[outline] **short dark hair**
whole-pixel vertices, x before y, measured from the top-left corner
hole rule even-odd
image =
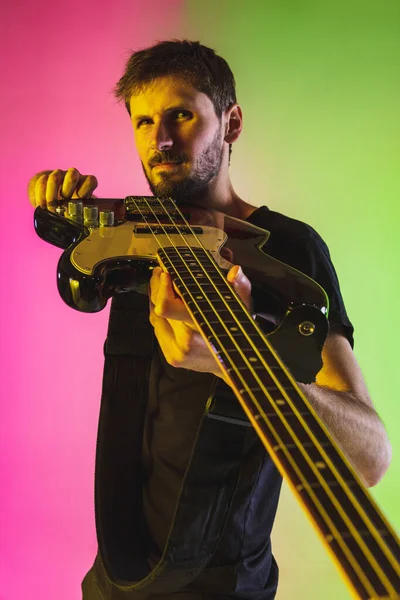
[[[117,98],[124,101],[129,114],[130,110],[129,102],[132,94],[140,93],[146,85],[152,82],[157,78],[172,75],[181,77],[184,81],[209,97],[213,104],[217,117],[221,119],[223,111],[236,102],[235,80],[228,63],[213,50],[195,41],[185,40],[163,41],[145,49],[133,53],[126,64],[124,73],[114,88],[114,93]],[[231,153],[231,143],[229,149],[229,158]]]

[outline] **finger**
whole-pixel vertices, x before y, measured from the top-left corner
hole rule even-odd
[[[36,182],[34,195],[35,199],[35,206],[39,206],[42,208],[46,208],[46,198],[47,182],[50,174],[44,174],[39,176]]]
[[[98,184],[97,178],[93,175],[81,175],[79,181],[78,185],[75,190],[73,194],[73,198],[90,198],[92,195],[94,190],[97,188]]]
[[[157,298],[160,281],[160,276],[162,271],[160,267],[155,267],[153,270],[152,275],[150,279],[149,286],[149,293],[150,299],[153,305],[155,305],[157,301]]]
[[[40,204],[40,203],[36,196],[36,186],[39,178],[43,175],[48,175],[53,171],[51,170],[46,170],[35,174],[30,180],[28,184],[28,196],[29,200],[33,207],[35,207]]]
[[[168,363],[176,367],[183,367],[192,368],[186,361],[194,358],[196,367],[205,354],[208,362],[211,362],[209,350],[205,348],[205,344],[199,333],[180,321],[166,319],[158,316],[152,308],[150,310],[150,321],[154,328],[155,334],[161,349]]]
[[[240,266],[236,265],[232,267],[228,273],[227,278],[228,282],[231,283],[233,288],[249,310],[251,310],[252,301],[251,298],[251,284],[248,278],[244,274]]]
[[[75,168],[71,168],[66,171],[62,184],[61,191],[61,198],[68,200],[71,198],[75,190],[79,184],[81,176],[80,172]]]
[[[60,169],[58,169],[51,172],[48,177],[47,181],[46,192],[46,203],[48,204],[58,199],[59,194],[59,190],[62,184],[65,172]]]
[[[157,300],[155,303],[155,310],[157,315],[166,318],[180,318],[181,314],[185,312],[186,310],[181,300],[176,297],[173,287],[171,278],[168,273],[161,271],[159,275],[159,282]],[[181,310],[183,306],[183,312]]]
[[[165,319],[156,315],[154,311],[154,306],[150,303],[150,321],[154,328],[155,334],[161,349],[168,363],[177,368],[185,368],[197,371],[213,373],[223,378],[224,376],[203,338],[198,332],[193,330],[181,321]]]
[[[161,317],[185,322],[189,327],[196,330],[197,328],[183,302],[175,293],[170,276],[163,271],[160,275],[159,285],[157,297],[155,305],[155,313]]]
[[[154,305],[150,304],[150,322],[154,329],[157,340],[166,359],[171,365],[177,357],[175,337],[174,330],[168,320],[158,316],[155,312]]]

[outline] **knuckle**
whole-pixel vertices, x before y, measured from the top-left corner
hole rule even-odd
[[[154,311],[157,316],[160,317],[166,318],[168,315],[168,306],[167,302],[163,299],[161,299],[161,300],[157,298],[157,303],[155,306]]]
[[[194,337],[190,329],[186,334],[183,334],[180,340],[180,344],[179,345],[182,358],[186,358],[187,357],[191,354],[194,349]]]
[[[59,170],[55,170],[48,175],[48,181],[55,183],[57,183],[61,181],[62,179],[62,172]]]
[[[89,185],[93,188],[97,187],[98,183],[98,182],[97,178],[93,175],[89,175],[85,177]]]
[[[179,367],[179,363],[178,363],[177,359],[173,358],[168,355],[164,357],[166,358],[166,360],[169,365],[174,367],[177,368]]]
[[[166,356],[167,363],[176,368],[184,368],[184,357],[181,352],[177,352],[175,356],[168,355],[168,357]]]
[[[38,177],[36,185],[40,187],[44,187],[47,183],[48,179],[50,175],[48,174],[43,174]]]
[[[70,179],[71,179],[74,181],[79,181],[81,175],[77,168],[70,168],[68,169],[67,169],[66,173]]]
[[[235,285],[234,286],[235,290],[242,299],[244,299],[251,295],[251,285],[249,281],[248,280],[246,281],[239,282]]]

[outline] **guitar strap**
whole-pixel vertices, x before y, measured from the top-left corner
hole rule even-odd
[[[245,435],[250,424],[236,401],[229,402],[223,394],[215,394],[215,384],[202,416],[178,498],[174,516],[162,555],[157,564],[150,565],[148,560],[150,541],[143,513],[142,500],[143,476],[141,453],[151,363],[155,344],[153,329],[149,322],[148,297],[131,292],[115,296],[112,301],[107,339],[105,345],[105,363],[96,452],[95,497],[95,509],[98,550],[94,564],[82,582],[83,600],[105,599],[110,600],[146,599],[155,595],[178,591],[194,580],[205,568],[213,556],[227,521],[238,482],[244,451]],[[218,568],[218,577],[232,579],[232,567]]]

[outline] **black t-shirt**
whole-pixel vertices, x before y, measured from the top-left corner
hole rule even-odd
[[[149,400],[145,423],[142,456],[145,479],[143,494],[143,507],[152,543],[150,560],[153,564],[161,555],[172,520],[177,499],[198,426],[215,379],[213,375],[173,368],[167,363],[158,347],[152,361],[149,389]],[[205,570],[185,591],[258,600],[271,600],[275,595],[278,579],[278,570],[272,555],[270,536],[278,502],[281,484],[281,476],[253,430],[248,428],[245,455],[227,526],[213,558]],[[326,244],[312,227],[262,206],[250,216],[248,221],[269,231],[270,236],[263,251],[303,272],[319,283],[327,293],[330,303],[329,321],[331,330],[342,331],[353,347],[353,328],[346,313],[337,278]],[[232,566],[231,574],[224,582],[218,577],[218,568]]]

